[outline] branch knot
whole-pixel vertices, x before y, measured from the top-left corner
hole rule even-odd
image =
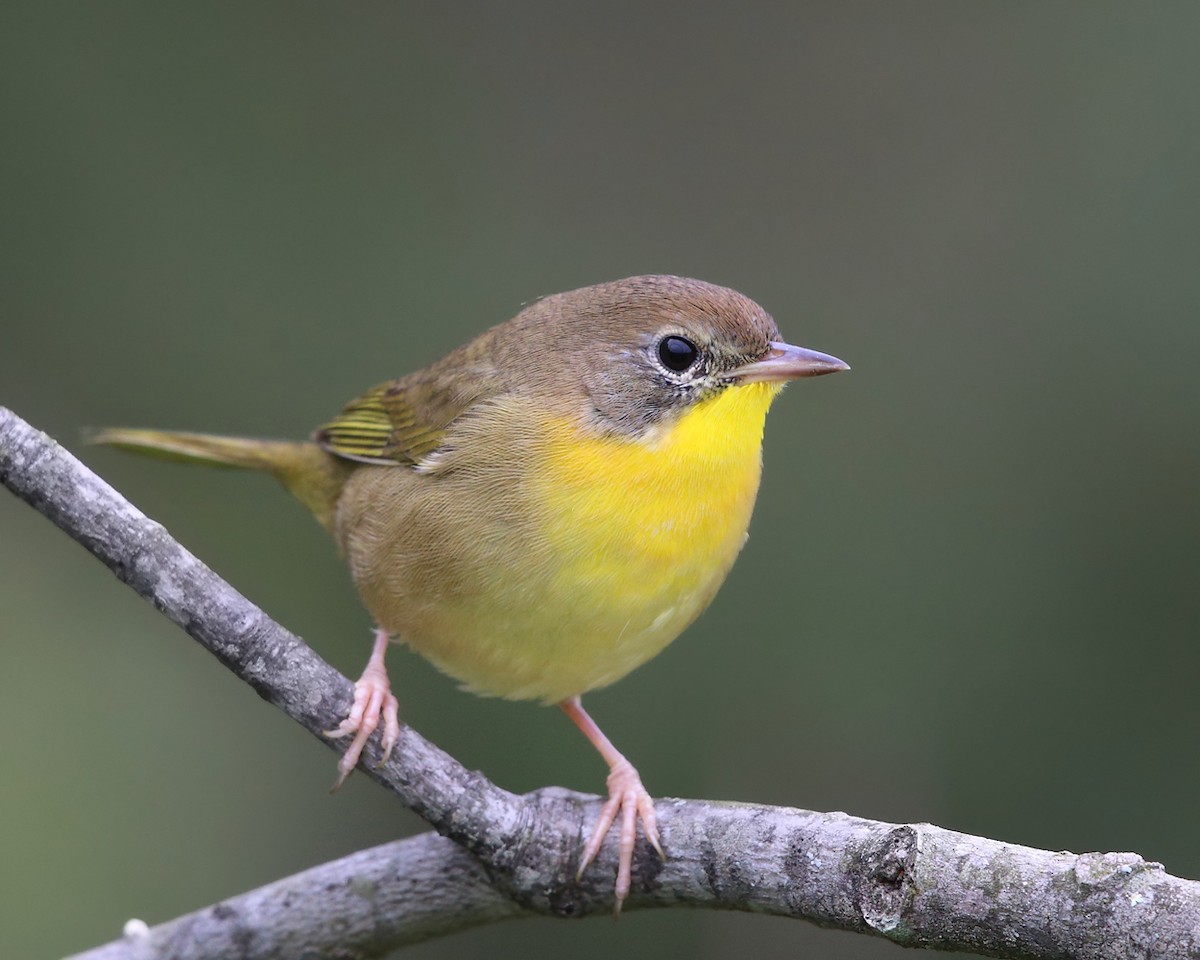
[[[904,825],[892,829],[864,853],[860,875],[862,882],[856,893],[856,900],[863,919],[868,926],[900,942],[904,941],[903,918],[916,892],[912,877],[919,844],[919,836],[915,827]]]

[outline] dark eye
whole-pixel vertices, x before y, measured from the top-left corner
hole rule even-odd
[[[661,362],[666,368],[675,372],[684,372],[695,364],[699,357],[699,348],[689,340],[680,336],[672,335],[663,338],[658,345],[658,355]]]

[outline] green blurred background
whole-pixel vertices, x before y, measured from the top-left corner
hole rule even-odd
[[[656,793],[769,802],[943,826],[1057,850],[1134,850],[1184,876],[1200,877],[1196,618],[1200,615],[1200,359],[1199,4],[831,1],[790,5],[603,4],[9,3],[0,8],[4,213],[0,221],[0,401],[78,450],[81,428],[119,423],[301,437],[364,387],[423,365],[538,295],[644,271],[688,274],[743,289],[773,312],[788,339],[847,358],[852,374],[791,387],[768,420],[765,480],[749,545],[713,608],[671,650],[588,704]],[[335,756],[270,708],[37,514],[0,496],[0,859],[9,880],[0,908],[0,956],[50,958],[113,938],[130,915],[156,922],[423,825],[363,778],[329,797]],[[351,676],[369,652],[369,626],[331,544],[304,512],[264,478],[163,465],[92,448],[84,459],[227,578]],[[765,918],[673,911],[572,923],[526,921],[470,933],[406,953],[417,958],[729,956],[893,957],[887,943]],[[598,791],[604,768],[557,711],[468,697],[408,652],[390,659],[405,719],[469,765],[518,792],[551,782]]]

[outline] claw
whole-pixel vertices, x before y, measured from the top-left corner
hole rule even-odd
[[[354,738],[338,763],[338,776],[330,792],[337,791],[358,763],[366,743],[382,721],[384,727],[380,765],[386,763],[399,737],[398,699],[392,694],[383,656],[390,638],[383,630],[377,630],[372,654],[362,675],[355,685],[354,700],[349,714],[337,728],[323,732],[326,737],[339,738],[353,734]]]
[[[613,767],[607,780],[609,797],[602,808],[592,833],[584,848],[576,878],[581,879],[584,872],[596,857],[608,832],[620,816],[618,843],[618,871],[614,890],[615,902],[614,914],[619,916],[621,908],[631,889],[631,871],[639,820],[648,841],[660,856],[664,856],[659,837],[653,800],[645,789],[635,768],[623,759]]]
[[[583,709],[577,697],[559,705],[597,748],[611,767],[607,782],[609,796],[602,808],[594,828],[582,852],[576,879],[580,879],[597,855],[609,831],[620,817],[618,841],[618,868],[614,892],[615,900],[614,915],[619,917],[622,906],[631,889],[632,862],[637,838],[637,825],[640,820],[645,837],[661,858],[665,858],[659,835],[653,800],[643,785],[636,769],[616,750]]]

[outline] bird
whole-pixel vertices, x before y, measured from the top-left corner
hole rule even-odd
[[[581,696],[618,680],[660,652],[707,608],[744,544],[760,481],[762,437],[767,409],[786,382],[850,369],[838,358],[784,342],[774,319],[754,301],[730,288],[682,277],[646,274],[542,297],[431,365],[369,389],[302,442],[119,428],[100,431],[94,442],[179,460],[263,471],[278,479],[334,537],[375,628],[372,650],[346,718],[326,735],[351,739],[338,765],[337,787],[358,763],[369,737],[380,727],[382,764],[398,741],[400,704],[390,688],[384,653],[394,639],[412,648],[472,693],[559,705],[608,764],[607,799],[581,852],[576,879],[582,878],[615,823],[618,835],[615,911],[629,895],[638,826],[659,857],[664,857],[653,801],[638,772],[582,707]]]

